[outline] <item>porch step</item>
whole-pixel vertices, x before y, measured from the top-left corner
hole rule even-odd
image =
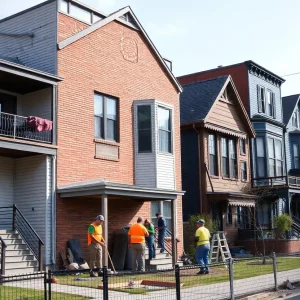
[[[5,275],[14,275],[27,273],[38,272],[38,262],[32,252],[28,246],[24,241],[18,232],[10,230],[0,230],[0,235],[6,244],[7,246],[5,256]]]

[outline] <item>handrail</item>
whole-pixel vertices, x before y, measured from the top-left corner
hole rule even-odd
[[[5,264],[6,250],[7,246],[5,242],[2,238],[3,237],[0,237],[1,251],[1,275],[5,275]]]
[[[172,242],[170,246],[170,243],[165,243],[165,249],[171,256],[172,254]],[[169,230],[166,227],[165,229],[166,234],[165,236],[165,240],[172,237],[173,233]],[[155,237],[155,242],[158,242],[158,231],[159,231],[157,227],[155,229],[155,234],[154,239]],[[175,245],[177,248],[177,245],[180,241],[176,236],[176,245]],[[176,252],[177,254],[177,251]]]
[[[13,206],[20,215],[27,225],[29,226],[31,230],[39,240],[42,244],[43,246],[44,244],[44,242],[43,241],[36,232],[26,219],[22,213],[20,211],[15,204]]]
[[[297,217],[293,215],[292,214],[292,219],[295,220],[300,224],[300,219]]]
[[[39,271],[43,271],[43,255],[42,246],[44,246],[44,242],[29,223],[24,216],[17,207],[16,205],[13,205],[13,230],[17,230],[18,232],[26,243],[29,248],[30,248],[37,259],[39,263]],[[21,221],[19,225],[19,220]]]

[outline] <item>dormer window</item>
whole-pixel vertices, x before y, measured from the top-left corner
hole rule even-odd
[[[258,86],[257,85],[258,95],[258,112],[261,113],[265,113],[266,111],[266,100],[265,91],[264,87]]]

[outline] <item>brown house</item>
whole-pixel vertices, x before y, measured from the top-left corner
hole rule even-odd
[[[250,182],[250,158],[249,139],[255,136],[254,130],[231,77],[226,75],[209,80],[192,83],[183,86],[184,90],[181,96],[181,125],[182,167],[183,189],[187,191],[183,199],[183,216],[186,221],[190,215],[201,213],[212,214],[213,218],[219,225],[219,229],[227,232],[232,243],[236,238],[237,228],[249,225],[248,215],[249,207],[255,207],[255,197],[249,194]]]

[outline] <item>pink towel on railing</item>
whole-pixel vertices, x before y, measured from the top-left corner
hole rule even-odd
[[[30,115],[27,119],[27,123],[33,128],[34,128],[36,132],[51,131],[52,129],[52,121],[45,119],[37,117],[31,116]]]

